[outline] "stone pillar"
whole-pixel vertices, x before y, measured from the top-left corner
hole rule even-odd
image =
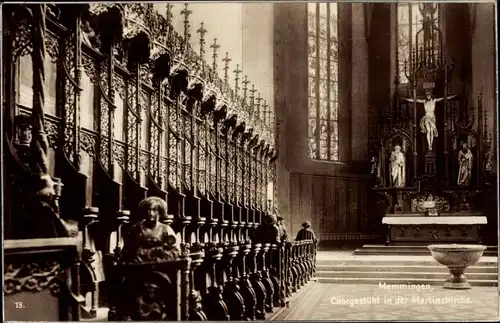
[[[368,106],[368,80],[366,76],[368,69],[368,45],[365,32],[365,20],[363,3],[352,3],[352,10],[352,76],[352,101],[351,105],[352,109],[352,161],[365,161],[369,160],[368,151],[368,126],[369,124],[368,119],[369,115]]]
[[[497,128],[497,111],[495,90],[496,86],[495,34],[495,5],[486,3],[469,5],[471,20],[471,26],[472,40],[471,44],[472,52],[472,81],[473,103],[477,107],[477,94],[482,93],[482,106],[483,110],[486,114],[486,119],[482,122],[486,122],[487,130],[493,139],[491,143],[494,151],[494,156],[496,156],[496,150],[497,140],[496,136]],[[494,165],[493,170],[496,171],[496,157],[493,157]]]

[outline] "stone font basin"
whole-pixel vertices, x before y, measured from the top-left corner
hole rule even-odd
[[[436,261],[441,264],[447,266],[450,271],[450,276],[444,284],[444,288],[453,289],[467,289],[471,288],[464,273],[466,268],[476,263],[481,257],[486,249],[486,246],[480,245],[454,244],[436,244],[434,245],[429,245],[428,248]]]

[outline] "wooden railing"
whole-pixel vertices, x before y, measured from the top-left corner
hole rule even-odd
[[[273,312],[287,306],[288,300],[315,276],[316,242],[312,240],[272,243],[254,243],[247,241],[235,244],[208,242],[198,253],[184,249],[178,259],[153,263],[125,264],[115,261],[109,273],[107,283],[111,286],[109,298],[109,320],[246,320],[267,319]]]

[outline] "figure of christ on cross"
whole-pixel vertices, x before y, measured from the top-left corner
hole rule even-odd
[[[438,137],[438,131],[436,126],[435,107],[436,103],[444,100],[444,97],[440,98],[432,98],[431,92],[426,92],[426,98],[423,100],[417,99],[403,98],[405,101],[410,102],[423,103],[425,111],[425,115],[420,121],[420,126],[422,133],[426,134],[426,137],[429,151],[432,151],[432,148],[434,137]],[[453,95],[445,98],[448,100],[450,100],[456,97],[458,95]]]

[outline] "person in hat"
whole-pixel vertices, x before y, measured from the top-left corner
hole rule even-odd
[[[299,231],[295,240],[297,241],[304,240],[312,240],[315,242],[317,242],[317,240],[313,231],[311,228],[311,224],[310,221],[306,221],[302,224],[303,228],[300,230]]]

